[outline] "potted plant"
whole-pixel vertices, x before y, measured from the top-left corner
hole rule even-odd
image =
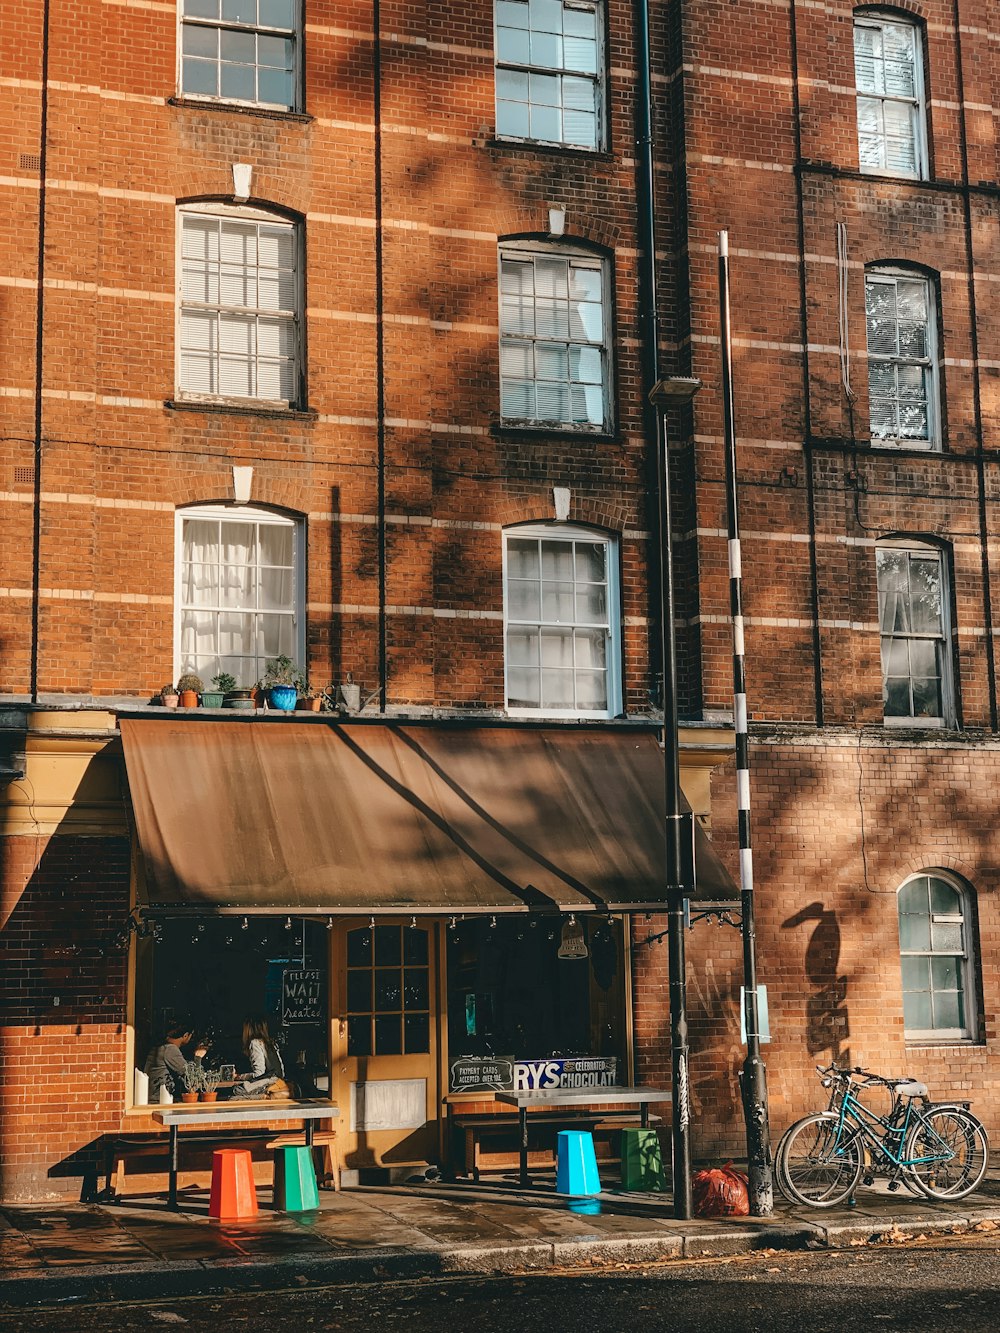
[[[181,1094],[181,1101],[185,1103],[197,1102],[204,1083],[204,1070],[199,1060],[186,1061],[182,1079],[185,1090]]]
[[[161,702],[164,707],[171,708],[176,708],[178,705],[179,697],[178,692],[173,684],[167,684],[161,688],[160,695]]]
[[[218,1069],[203,1069],[201,1085],[199,1092],[201,1102],[213,1102],[217,1100],[217,1088],[222,1079],[222,1071]]]
[[[307,679],[302,683],[298,699],[295,706],[297,711],[310,711],[317,712],[321,711],[323,703],[323,692],[312,688]]]
[[[235,688],[236,682],[232,675],[222,672],[215,676],[212,682],[214,690],[202,692],[202,706],[206,708],[222,708],[224,703],[224,697],[231,690]]]
[[[302,682],[302,676],[296,664],[285,655],[267,660],[263,682],[265,687],[269,704],[279,711],[290,712],[295,709],[299,688]]]
[[[179,703],[181,707],[194,708],[198,706],[200,696],[204,687],[201,678],[193,673],[186,673],[180,677],[177,687],[180,695]]]

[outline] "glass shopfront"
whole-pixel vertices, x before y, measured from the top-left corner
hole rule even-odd
[[[270,916],[166,918],[151,922],[148,935],[136,941],[135,1003],[135,1066],[142,1071],[149,1050],[163,1042],[171,1027],[181,1023],[193,1032],[193,1040],[181,1051],[189,1060],[200,1047],[207,1047],[203,1065],[217,1069],[230,1065],[239,1073],[248,1072],[248,1057],[241,1047],[244,1021],[264,1018],[280,1052],[288,1077],[303,1095],[325,1095],[329,1086],[327,1005],[329,944],[325,920]],[[142,1104],[142,1081],[137,1079],[136,1102]]]
[[[621,921],[602,918],[516,918],[481,918],[457,922],[447,933],[448,1043],[451,1093],[471,1089],[475,1081],[475,1062],[499,1061],[503,1068],[495,1086],[519,1076],[529,1081],[542,1077],[550,1082],[562,1076],[556,1065],[572,1061],[572,1068],[605,1075],[594,1082],[624,1081],[627,1076],[624,950]]]

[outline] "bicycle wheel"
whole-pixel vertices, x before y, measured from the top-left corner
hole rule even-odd
[[[972,1192],[980,1183],[986,1171],[989,1158],[989,1143],[984,1127],[972,1114],[959,1107],[938,1107],[922,1113],[908,1136],[904,1155],[907,1160],[907,1171],[927,1197],[939,1200],[957,1200]]]
[[[787,1190],[783,1177],[783,1173],[781,1165],[788,1137],[795,1125],[794,1124],[782,1134],[774,1152],[773,1161],[773,1180],[779,1191],[786,1200],[791,1203],[799,1202]]]
[[[795,1201],[812,1207],[827,1208],[836,1206],[854,1192],[862,1171],[862,1154],[856,1138],[839,1133],[839,1119],[835,1116],[817,1113],[798,1121],[785,1136],[782,1153],[777,1164],[782,1192]]]

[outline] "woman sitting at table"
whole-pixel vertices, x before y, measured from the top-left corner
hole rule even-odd
[[[250,1061],[250,1073],[234,1086],[233,1096],[239,1098],[284,1098],[294,1096],[294,1090],[285,1079],[285,1072],[280,1054],[270,1036],[267,1020],[263,1018],[247,1018],[243,1026],[243,1048]]]

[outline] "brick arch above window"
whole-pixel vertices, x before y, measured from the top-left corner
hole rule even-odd
[[[539,204],[536,208],[510,207],[500,210],[495,218],[500,241],[528,237],[556,242],[576,243],[600,247],[610,254],[621,240],[621,227],[612,223],[597,211],[574,207],[565,212],[565,235],[554,237],[549,233],[549,204]]]

